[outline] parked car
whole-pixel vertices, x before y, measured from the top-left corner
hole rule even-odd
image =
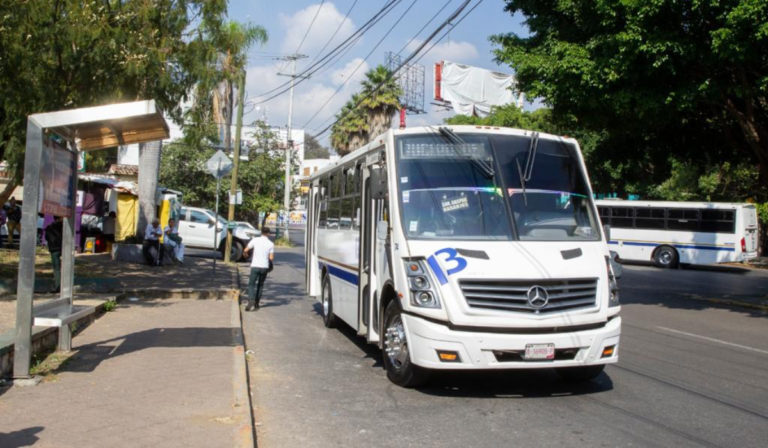
[[[181,206],[179,216],[179,234],[187,247],[218,250],[224,253],[225,248],[228,223],[224,218],[207,209],[193,207]],[[244,248],[252,238],[260,234],[257,230],[236,224],[232,230],[233,234],[232,246],[229,258],[234,261],[240,261],[243,257]]]

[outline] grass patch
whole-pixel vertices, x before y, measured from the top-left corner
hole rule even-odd
[[[55,378],[55,373],[64,366],[67,361],[71,358],[74,352],[65,353],[61,352],[55,352],[43,357],[33,356],[32,363],[30,370],[30,374],[36,376],[42,376],[44,380],[49,381]]]
[[[113,311],[117,306],[117,301],[114,299],[108,299],[104,304],[104,310],[107,312]]]
[[[289,240],[291,239],[281,237],[281,238],[275,240],[275,246],[280,247],[286,247],[291,248],[296,246]]]

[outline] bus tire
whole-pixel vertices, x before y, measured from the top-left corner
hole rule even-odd
[[[603,372],[605,365],[598,365],[558,368],[555,369],[558,375],[564,380],[570,382],[583,382],[591,380],[595,378]]]
[[[329,276],[325,275],[323,278],[321,297],[321,306],[323,321],[326,328],[336,328],[338,320],[333,311],[333,303],[331,286]]]
[[[653,253],[652,259],[655,266],[662,268],[673,268],[677,266],[679,260],[679,256],[675,248],[670,246],[664,245],[657,247]]]
[[[413,364],[410,360],[408,348],[401,312],[396,300],[391,300],[384,312],[383,356],[383,361],[389,380],[402,387],[409,388],[417,387],[426,383],[428,379],[428,371]]]

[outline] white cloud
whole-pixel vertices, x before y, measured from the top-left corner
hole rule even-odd
[[[449,40],[449,41],[438,44],[433,47],[421,57],[420,63],[430,66],[434,63],[443,60],[448,60],[454,62],[466,64],[478,57],[479,53],[476,47],[472,43],[464,41],[457,41]],[[407,47],[409,51],[413,51],[424,41],[418,40],[413,40]],[[430,48],[431,44],[427,44],[424,51]]]
[[[333,3],[326,2],[321,5],[319,4],[311,5],[289,16],[281,15],[281,22],[285,30],[285,38],[281,45],[282,51],[286,53],[293,53],[297,49],[311,23],[311,28],[299,51],[306,54],[316,54],[334,33],[338,28],[338,32],[325,51],[332,49],[354,32],[356,28],[353,22],[338,11]],[[317,13],[317,18],[312,22]]]
[[[332,71],[330,75],[330,82],[338,86],[345,82],[349,85],[357,86],[365,77],[365,73],[371,68],[362,58],[355,58],[347,63],[345,66],[339,69]]]

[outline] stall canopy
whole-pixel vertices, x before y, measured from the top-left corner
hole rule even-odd
[[[36,223],[40,205],[64,218],[61,267],[60,301],[71,307],[74,278],[74,192],[77,183],[77,173],[73,165],[77,152],[97,150],[121,145],[161,140],[169,137],[168,125],[153,100],[140,101],[28,115],[24,169],[24,186],[17,295],[17,307],[14,355],[14,378],[28,378],[31,356],[31,342],[35,269]],[[63,325],[59,331],[59,348],[68,349],[72,340],[68,325]]]

